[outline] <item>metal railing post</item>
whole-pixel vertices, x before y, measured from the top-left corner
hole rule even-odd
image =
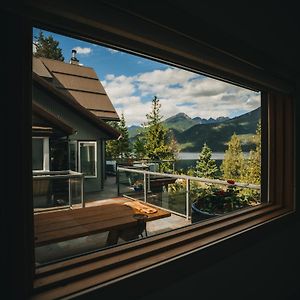
[[[150,174],[148,177],[148,182],[147,191],[150,192],[151,192],[150,179]]]
[[[147,202],[147,175],[145,171],[144,174],[144,202]]]
[[[82,175],[81,178],[81,198],[82,208],[86,207],[85,206],[84,195],[84,175]]]
[[[186,179],[186,218],[189,219],[189,209],[190,193],[190,179]]]

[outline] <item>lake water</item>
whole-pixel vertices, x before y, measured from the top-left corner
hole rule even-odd
[[[180,152],[175,163],[175,170],[177,170],[181,169],[185,171],[186,171],[190,168],[194,168],[196,165],[196,163],[199,158],[199,152]],[[216,164],[219,168],[224,158],[224,152],[213,152],[212,155],[212,159],[214,159],[216,163]],[[107,161],[107,169],[110,170],[115,170],[116,166],[116,165],[115,161]],[[243,152],[245,158],[249,157],[249,152]]]
[[[178,159],[181,160],[198,160],[199,156],[199,152],[195,153],[196,152],[180,152],[178,155]],[[223,160],[224,158],[224,152],[213,152],[211,158],[215,160]],[[249,155],[249,153],[247,152],[243,152],[244,156],[246,159]]]
[[[195,153],[196,152],[180,152],[178,155],[178,159],[181,160],[198,160],[199,156],[199,152]],[[223,160],[224,158],[224,153],[222,152],[216,152],[212,153],[212,159],[219,160]]]
[[[179,170],[180,169],[184,171],[186,171],[191,168],[194,168],[196,165],[196,163],[199,158],[199,153],[193,152],[180,152],[178,155],[177,160],[175,163],[175,170]],[[214,159],[216,163],[216,164],[219,168],[224,158],[224,152],[213,152],[212,155],[212,159]],[[243,152],[245,158],[249,157],[249,152]]]

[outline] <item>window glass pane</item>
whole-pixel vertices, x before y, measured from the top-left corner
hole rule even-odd
[[[63,53],[58,52],[53,57],[43,58],[43,49],[37,48],[38,54],[33,59],[33,70],[40,79],[46,81],[55,77],[82,107],[78,110],[61,103],[66,99],[60,99],[54,92],[52,97],[48,97],[48,91],[37,85],[33,86],[33,103],[43,107],[42,121],[38,110],[33,112],[33,124],[36,131],[50,134],[52,171],[34,176],[34,207],[41,209],[56,206],[81,204],[86,209],[64,210],[65,218],[60,220],[61,213],[35,214],[35,224],[38,233],[35,239],[37,263],[42,264],[102,249],[165,232],[252,207],[260,204],[261,166],[261,123],[261,117],[261,93],[162,63],[96,45],[86,43],[48,32],[41,34],[39,29],[34,29],[35,42],[39,47],[39,41],[52,36]],[[107,126],[101,126],[94,121],[95,116],[105,121]],[[42,163],[42,148],[40,148],[41,157],[35,156],[35,161]],[[65,50],[67,45],[73,45],[73,52]],[[49,218],[50,227],[44,225],[45,218]],[[65,165],[73,172],[61,171]],[[65,75],[56,77],[58,71]],[[79,96],[74,90],[82,90]],[[69,142],[69,156],[66,146]]]
[[[60,141],[51,140],[50,143],[51,164],[51,170],[56,171],[63,170],[67,170],[68,168],[68,143],[65,141]]]
[[[36,138],[32,139],[32,169],[35,170],[43,170],[43,157],[44,153],[43,144],[43,139],[41,138]]]
[[[87,143],[80,143],[80,156],[81,168],[81,172],[85,174],[85,176],[96,176],[96,159],[95,144]]]
[[[76,143],[72,142],[73,143],[69,143],[69,169],[75,171],[77,171],[77,152]]]

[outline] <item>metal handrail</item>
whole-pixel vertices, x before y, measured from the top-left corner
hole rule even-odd
[[[205,183],[219,184],[226,185],[230,185],[227,181],[223,180],[214,179],[210,179],[185,175],[180,175],[165,173],[161,173],[149,171],[135,170],[127,168],[119,167],[118,166],[117,170],[131,172],[143,174],[147,174],[151,175],[162,176],[180,179],[186,179],[204,182]],[[241,183],[235,182],[234,184],[239,187],[245,188],[249,188],[253,189],[260,190],[260,185],[251,184],[247,183]]]
[[[69,193],[68,197],[69,201],[69,207],[72,208],[72,200],[71,183],[71,179],[74,178],[80,178],[81,180],[81,191],[80,189],[81,204],[83,209],[85,207],[84,190],[84,174],[70,170],[63,170],[61,171],[32,171],[33,175],[33,180],[43,180],[48,179],[46,180],[61,179],[68,179],[68,183],[69,185],[68,189]]]
[[[190,184],[191,180],[195,181],[199,181],[205,183],[217,184],[226,185],[231,185],[231,184],[224,180],[214,179],[212,179],[197,177],[186,175],[182,175],[163,173],[148,171],[144,170],[140,170],[129,168],[119,167],[118,165],[117,170],[117,176],[119,173],[119,171],[122,171],[134,173],[143,174],[144,187],[144,202],[147,202],[147,175],[150,175],[167,177],[179,179],[184,179],[186,182],[186,212],[185,216],[188,220],[189,218],[189,212],[190,192]],[[243,188],[248,188],[252,189],[259,190],[261,189],[260,185],[251,184],[247,183],[243,183],[235,182],[234,185]],[[178,215],[184,215],[182,214],[174,211],[170,211]],[[118,183],[118,195],[119,193],[119,181]],[[148,181],[150,178],[150,176],[148,176]]]
[[[79,178],[83,176],[85,174],[69,170],[66,170],[62,171],[33,171],[33,177],[36,179],[48,179],[51,175],[51,178],[55,179],[64,178],[71,178],[69,177],[75,178]]]

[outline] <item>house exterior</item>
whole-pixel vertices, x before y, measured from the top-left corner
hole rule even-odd
[[[111,102],[93,69],[79,65],[77,59],[67,63],[50,59],[33,57],[32,115],[32,167],[34,171],[48,171],[71,170],[80,172],[84,174],[84,192],[97,192],[103,188],[105,177],[105,141],[120,137],[118,132],[104,121],[120,120]]]

